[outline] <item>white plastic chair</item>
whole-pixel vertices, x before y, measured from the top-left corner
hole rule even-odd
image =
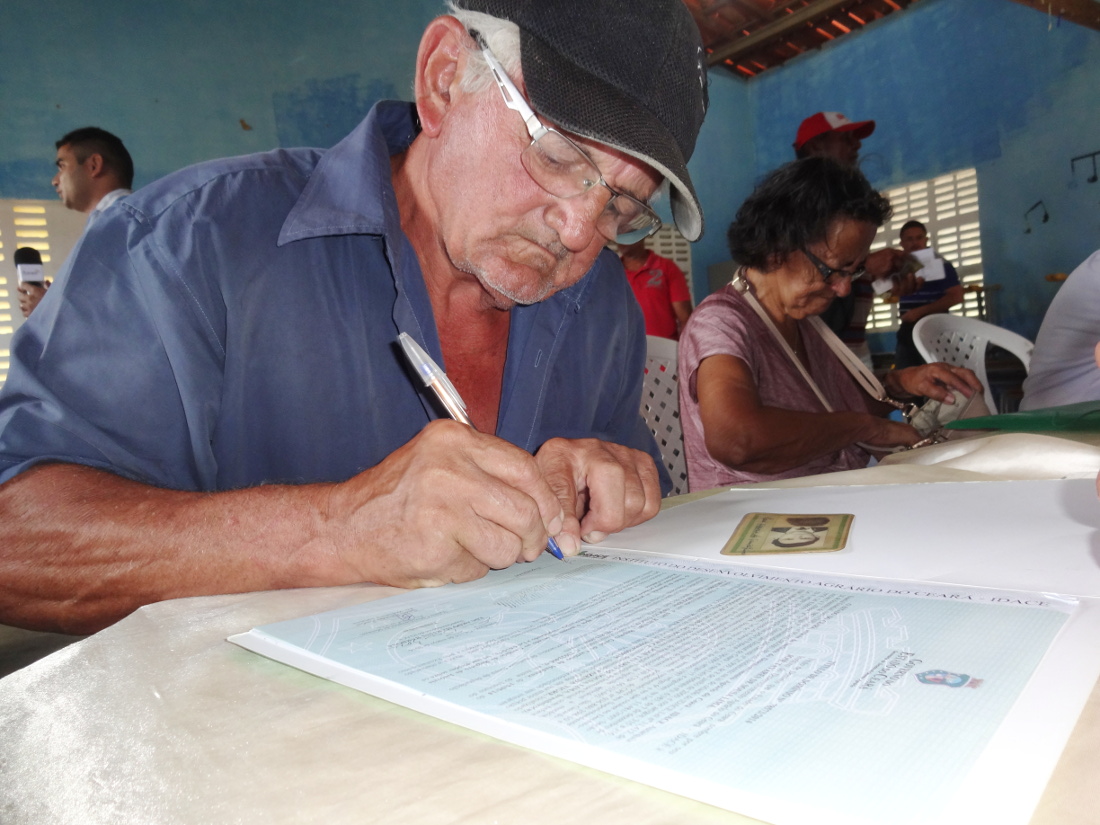
[[[975,373],[984,387],[987,406],[993,412],[996,408],[987,376],[985,358],[987,346],[991,344],[1003,348],[1020,360],[1026,373],[1029,369],[1034,344],[1023,336],[1009,330],[975,319],[943,313],[925,316],[916,323],[913,330],[914,344],[926,362],[942,361],[955,366],[967,367]]]
[[[686,459],[684,453],[679,409],[677,356],[678,344],[674,340],[647,335],[647,354],[641,406],[641,413],[657,442],[665,464],[673,483],[672,494],[677,495],[688,491]]]

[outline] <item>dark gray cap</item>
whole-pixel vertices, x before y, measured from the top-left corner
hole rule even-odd
[[[568,131],[618,149],[645,162],[670,182],[672,212],[677,228],[690,241],[698,240],[703,230],[703,215],[687,168],[707,107],[707,82],[703,48],[697,26],[682,0],[456,0],[455,6],[512,21],[520,28],[523,78],[533,108],[555,124]]]

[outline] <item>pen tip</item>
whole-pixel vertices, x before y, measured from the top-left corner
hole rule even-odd
[[[564,560],[563,554],[555,539],[551,536],[548,540],[547,549],[554,557],[560,560]]]

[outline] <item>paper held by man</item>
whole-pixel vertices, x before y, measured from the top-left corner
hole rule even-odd
[[[559,563],[550,559],[495,572],[477,582],[407,593],[367,604],[257,628],[231,641],[295,667],[492,736],[774,823],[922,822],[945,816],[971,820],[1026,823],[1100,670],[1100,655],[1091,641],[1100,629],[1097,600],[994,587],[960,586],[942,569],[937,582],[906,576],[875,578],[778,569],[767,556],[699,562],[689,553],[644,554],[608,548]],[[893,533],[879,532],[873,517],[862,526],[864,490],[848,490],[851,538],[842,551],[781,556],[806,562],[855,555],[875,569],[875,558],[893,555]],[[717,552],[738,522],[701,501],[663,512],[639,543],[664,541],[674,551],[699,540],[683,533],[677,511],[692,512],[724,535]],[[1010,525],[983,537],[960,533],[951,541],[958,556],[974,541],[1010,543]],[[793,513],[839,513],[836,507],[814,506],[804,494],[828,492],[790,490]],[[902,569],[899,555],[877,570]],[[1071,510],[1074,491],[1060,485]],[[978,575],[962,565],[957,579]],[[783,512],[783,508],[756,506],[753,511]],[[714,500],[732,510],[727,493]]]

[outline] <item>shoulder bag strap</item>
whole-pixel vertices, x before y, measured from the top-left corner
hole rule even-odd
[[[782,349],[799,371],[808,385],[813,391],[827,412],[834,412],[833,408],[796,354],[753,294],[750,285],[741,268],[736,273],[732,282],[733,287],[744,296],[745,300],[761,319]]]
[[[819,316],[812,316],[806,319],[824,342],[833,352],[865,392],[876,400],[887,404],[905,412],[909,411],[912,406],[889,397],[883,385],[856,354],[831,330]],[[734,287],[745,296],[747,300],[782,346],[787,354],[800,370],[807,381],[829,409],[829,405],[823,400],[821,392],[804,367],[752,293],[750,284],[743,274],[743,269],[738,271],[734,278]]]
[[[859,384],[864,391],[874,399],[904,411],[910,406],[889,397],[883,385],[856,354],[831,330],[819,316],[813,316],[807,319],[818,334],[834,353]]]

